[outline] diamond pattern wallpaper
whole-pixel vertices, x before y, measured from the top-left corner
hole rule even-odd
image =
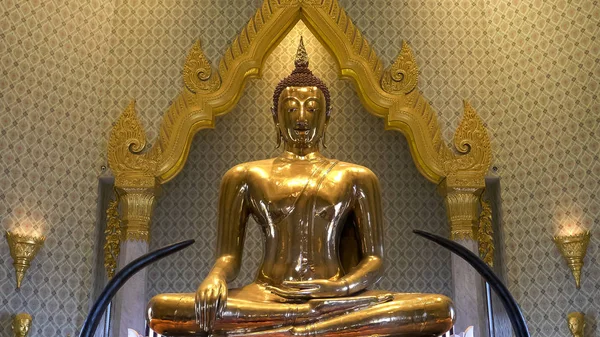
[[[437,111],[446,140],[450,140],[462,112],[462,99],[469,99],[491,132],[495,168],[489,174],[501,177],[505,263],[508,285],[522,307],[533,336],[569,336],[564,314],[573,310],[586,312],[588,336],[599,336],[600,254],[597,237],[600,226],[599,95],[600,7],[596,0],[339,0],[341,4],[387,65],[397,55],[403,39],[410,43],[420,69],[419,88]],[[181,69],[188,49],[197,38],[213,65],[262,2],[229,0],[46,0],[4,0],[0,2],[0,164],[0,221],[4,230],[22,226],[41,230],[49,237],[29,271],[20,291],[15,291],[14,274],[5,239],[0,241],[0,337],[10,336],[10,319],[18,311],[28,311],[35,317],[31,337],[76,335],[88,307],[91,283],[97,187],[110,127],[130,100],[134,98],[150,139],[155,139],[162,114],[181,88]],[[327,155],[369,166],[380,176],[385,200],[388,257],[391,261],[381,288],[449,292],[447,256],[416,240],[410,241],[406,228],[418,226],[440,233],[446,232],[441,200],[415,170],[401,134],[382,131],[382,121],[363,111],[350,84],[335,79],[335,63],[302,26],[292,34],[306,34],[313,68],[332,88],[335,106]],[[205,273],[213,252],[216,189],[220,176],[231,164],[276,155],[268,110],[269,92],[280,77],[289,71],[294,36],[290,35],[268,59],[263,79],[250,81],[236,109],[217,120],[216,128],[198,133],[186,169],[164,188],[152,230],[154,247],[181,237],[194,237],[207,244],[181,254],[182,258],[149,270],[151,291],[192,290]],[[581,290],[576,290],[569,271],[552,242],[552,235],[571,223],[593,231],[583,271]],[[250,231],[242,282],[250,279],[260,252],[258,231]],[[427,259],[436,263],[429,267],[418,266]],[[427,253],[412,256],[424,247]]]
[[[111,18],[115,10],[114,3],[107,1],[24,1],[2,0],[0,4],[0,172],[0,220],[2,231],[0,242],[0,337],[13,336],[10,326],[11,319],[17,312],[26,311],[33,315],[33,325],[29,336],[75,336],[89,305],[89,295],[91,288],[93,239],[98,182],[97,177],[104,162],[107,132],[118,112],[107,108],[105,102],[108,98],[106,88],[107,65],[106,60],[110,50]],[[20,290],[15,290],[15,274],[3,230],[12,230],[17,228],[42,232],[48,237],[26,275]]]

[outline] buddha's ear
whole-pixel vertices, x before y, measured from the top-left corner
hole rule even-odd
[[[273,107],[271,107],[271,111],[274,123],[277,124],[278,124],[278,118],[276,109]]]
[[[332,110],[330,106],[326,113],[325,127],[326,126],[329,124],[331,114],[331,110]]]

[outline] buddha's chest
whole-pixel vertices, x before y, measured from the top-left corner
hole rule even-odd
[[[343,178],[343,174],[331,170],[327,167],[300,167],[293,170],[282,170],[276,171],[267,179],[262,179],[250,190],[254,213],[269,223],[278,223],[284,220],[295,223],[306,222],[310,219],[318,219],[316,221],[329,223],[343,216],[352,200],[352,182]]]

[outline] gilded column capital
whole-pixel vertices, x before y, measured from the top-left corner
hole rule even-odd
[[[121,241],[133,240],[131,241],[139,240],[149,242],[150,238],[149,232],[152,213],[160,190],[159,185],[155,177],[149,178],[140,177],[132,180],[130,178],[127,182],[136,182],[137,184],[124,185],[117,177],[115,189],[118,195],[121,206],[122,222]]]
[[[470,186],[449,184],[446,178],[438,187],[438,192],[443,196],[451,231],[450,237],[454,240],[477,240],[478,235],[479,213],[479,201],[485,185],[477,186],[477,183]]]

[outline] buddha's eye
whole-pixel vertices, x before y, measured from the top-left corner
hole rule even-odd
[[[296,102],[292,101],[287,101],[285,105],[285,111],[288,113],[293,113],[297,111],[298,110],[298,106]]]
[[[309,102],[308,102],[306,110],[307,111],[311,113],[312,113],[316,112],[318,108],[318,104],[316,102],[312,101],[311,101]]]

